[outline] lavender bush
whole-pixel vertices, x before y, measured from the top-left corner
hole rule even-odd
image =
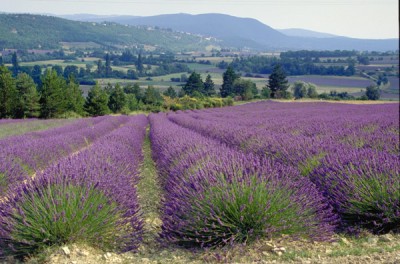
[[[101,136],[112,131],[121,125],[127,122],[128,117],[122,116],[120,117],[108,117],[85,119],[70,125],[45,131],[29,133],[21,136],[11,137],[0,141],[0,146],[2,150],[0,154],[0,191],[5,192],[11,186],[20,182],[28,179],[35,173],[58,161],[62,157],[69,155],[88,145]]]
[[[355,105],[320,103],[303,103],[293,104],[270,102],[261,102],[237,107],[199,111],[191,111],[169,114],[168,118],[175,123],[217,140],[245,153],[253,153],[260,157],[267,157],[279,163],[295,167],[299,173],[315,182],[321,192],[330,202],[342,219],[341,229],[367,228],[377,233],[392,231],[398,231],[399,199],[399,128],[398,123],[399,117],[398,104],[370,105]]]
[[[165,191],[163,202],[163,221],[161,237],[171,242],[186,246],[212,247],[236,243],[246,243],[262,237],[274,237],[283,234],[291,234],[293,238],[300,237],[307,237],[315,239],[326,239],[331,235],[336,219],[324,199],[309,180],[302,178],[294,168],[249,154],[245,154],[172,123],[162,114],[150,115],[152,150],[162,177],[161,181]]]
[[[9,190],[6,196],[0,203],[0,257],[11,255],[16,256],[23,256],[34,253],[47,246],[79,241],[97,245],[104,249],[127,251],[136,249],[140,243],[142,230],[142,224],[135,186],[138,180],[138,167],[143,158],[141,148],[145,135],[147,120],[145,116],[128,117],[128,123],[109,134],[98,139],[92,146],[77,154],[63,159],[58,163],[48,168],[32,180],[21,184]]]
[[[390,231],[396,232],[400,232],[400,162],[398,157],[385,153],[376,153],[370,149],[346,151],[340,150],[333,154],[326,156],[322,161],[320,166],[312,172],[311,178],[330,201],[332,205],[342,218],[342,228],[348,231],[356,231],[361,228],[365,228],[371,230],[375,233],[386,233]]]

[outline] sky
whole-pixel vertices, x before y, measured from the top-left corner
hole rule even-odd
[[[162,14],[185,13],[191,14],[218,13],[257,19],[263,23],[276,29],[293,28],[300,28],[349,37],[375,39],[399,37],[399,23],[398,0],[246,0],[114,0],[2,0],[0,12],[17,13],[48,13],[57,15],[76,14],[120,15],[147,16]]]

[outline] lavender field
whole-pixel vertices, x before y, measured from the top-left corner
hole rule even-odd
[[[108,116],[77,120],[64,126],[7,137],[0,140],[0,259],[35,255],[48,247],[83,242],[110,252],[140,254],[148,245],[149,202],[157,203],[153,212],[160,221],[153,238],[158,250],[163,247],[194,250],[203,249],[218,250],[222,248],[256,244],[260,241],[278,239],[283,236],[293,241],[318,241],[322,243],[333,243],[338,235],[357,236],[365,232],[377,235],[400,234],[400,181],[399,104],[362,105],[336,104],[318,102],[304,103],[284,103],[265,101],[232,107],[131,116]],[[144,177],[148,162],[154,162],[154,185],[143,186]],[[143,193],[150,193],[157,188],[161,191],[149,201],[143,202]],[[146,141],[150,141],[151,151],[149,157],[144,156]]]

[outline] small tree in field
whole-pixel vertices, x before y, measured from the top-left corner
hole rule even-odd
[[[379,87],[371,85],[366,88],[366,95],[369,100],[378,100],[380,97],[380,91]]]
[[[276,64],[273,69],[268,81],[268,86],[271,91],[271,98],[286,98],[287,90],[289,86],[288,83],[285,72],[284,71],[280,64]]]
[[[293,94],[296,99],[298,99],[307,97],[307,84],[304,82],[300,81],[296,81],[293,85],[292,90],[293,90]]]

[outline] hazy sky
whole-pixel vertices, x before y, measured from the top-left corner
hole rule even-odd
[[[399,38],[399,23],[398,0],[246,0],[126,0],[2,0],[0,11],[6,12],[27,13],[76,14],[84,13],[106,15],[124,15],[145,16],[161,14],[182,13],[196,14],[207,13],[222,13],[242,17],[249,17],[254,18],[274,28],[301,28],[340,35],[361,38]]]

